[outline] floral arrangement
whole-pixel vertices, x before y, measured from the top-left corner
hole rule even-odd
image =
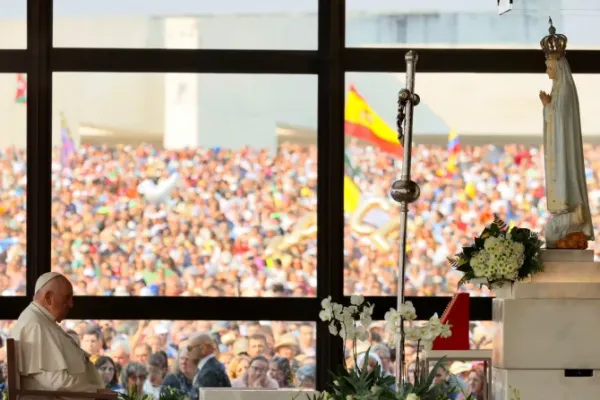
[[[152,396],[143,394],[144,393],[138,393],[137,386],[135,385],[131,385],[131,386],[127,392],[128,393],[118,393],[118,400],[152,400]]]
[[[189,396],[183,393],[179,390],[175,388],[169,387],[163,387],[160,392],[158,400],[189,400]],[[150,395],[138,393],[137,388],[134,384],[125,395],[124,393],[118,393],[118,400],[154,400],[154,398]]]
[[[328,324],[330,333],[344,340],[344,351],[346,340],[351,339],[353,343],[352,355],[354,360],[354,366],[349,368],[344,360],[344,366],[338,374],[333,374],[333,382],[330,390],[313,396],[313,400],[385,399],[394,400],[447,400],[459,389],[453,386],[433,384],[435,375],[438,369],[443,367],[444,360],[438,361],[431,372],[416,369],[414,383],[401,381],[400,387],[395,387],[395,380],[392,375],[384,373],[379,365],[368,371],[368,350],[363,365],[359,365],[356,342],[368,340],[369,336],[368,328],[371,323],[374,306],[364,301],[363,296],[352,296],[349,307],[332,302],[330,297],[322,300],[322,309],[319,315],[320,319]],[[439,336],[446,337],[451,336],[450,325],[442,323],[436,314],[423,325],[416,325],[416,311],[411,302],[405,302],[399,310],[391,309],[385,314],[386,332],[392,337],[391,341],[398,346],[404,346],[406,340],[415,344],[417,361],[421,350],[431,348],[434,339]],[[417,368],[422,364],[416,361]],[[473,398],[468,395],[467,400]]]
[[[507,224],[495,214],[493,223],[485,228],[481,235],[475,239],[472,245],[463,247],[463,251],[454,258],[449,258],[452,267],[464,273],[459,285],[468,282],[483,284],[491,287],[501,286],[506,282],[515,282],[542,271],[543,265],[540,260],[540,252],[543,242],[538,238],[538,234],[528,229],[515,227],[508,228]]]

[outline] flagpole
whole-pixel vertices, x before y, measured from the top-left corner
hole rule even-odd
[[[408,212],[408,204],[412,203],[418,199],[420,194],[420,187],[410,178],[413,123],[413,108],[421,102],[419,96],[414,93],[415,77],[415,71],[418,58],[418,54],[411,50],[405,54],[406,70],[406,87],[398,93],[398,114],[397,118],[398,138],[403,147],[403,157],[401,178],[393,183],[390,192],[392,198],[400,204],[400,223],[399,240],[400,250],[397,277],[398,281],[397,288],[397,309],[399,310],[404,302],[406,259],[406,236]],[[396,345],[396,387],[400,390],[405,382],[405,358],[404,339]],[[403,321],[400,328],[403,332]]]

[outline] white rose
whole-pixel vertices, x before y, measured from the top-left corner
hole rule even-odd
[[[406,400],[420,400],[420,399],[416,394],[413,393],[409,394],[406,398]]]

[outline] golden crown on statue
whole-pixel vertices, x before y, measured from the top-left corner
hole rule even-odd
[[[549,18],[549,35],[545,36],[540,42],[540,44],[545,54],[547,59],[559,59],[565,56],[566,52],[567,42],[568,40],[566,36],[562,34],[557,34],[551,18]]]

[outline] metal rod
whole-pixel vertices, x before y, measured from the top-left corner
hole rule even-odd
[[[411,50],[405,55],[406,67],[406,87],[399,92],[398,107],[398,125],[399,139],[403,146],[403,158],[401,179],[392,183],[391,194],[392,198],[400,204],[400,223],[399,240],[400,250],[397,277],[398,281],[397,290],[397,307],[399,311],[405,299],[406,244],[406,234],[408,215],[408,204],[417,200],[420,194],[420,190],[417,184],[410,179],[413,124],[413,112],[414,106],[418,105],[420,100],[418,95],[414,94],[416,64],[418,60],[418,54]],[[396,347],[396,385],[399,390],[405,383],[405,359],[404,338]],[[403,320],[400,328],[403,336]]]

